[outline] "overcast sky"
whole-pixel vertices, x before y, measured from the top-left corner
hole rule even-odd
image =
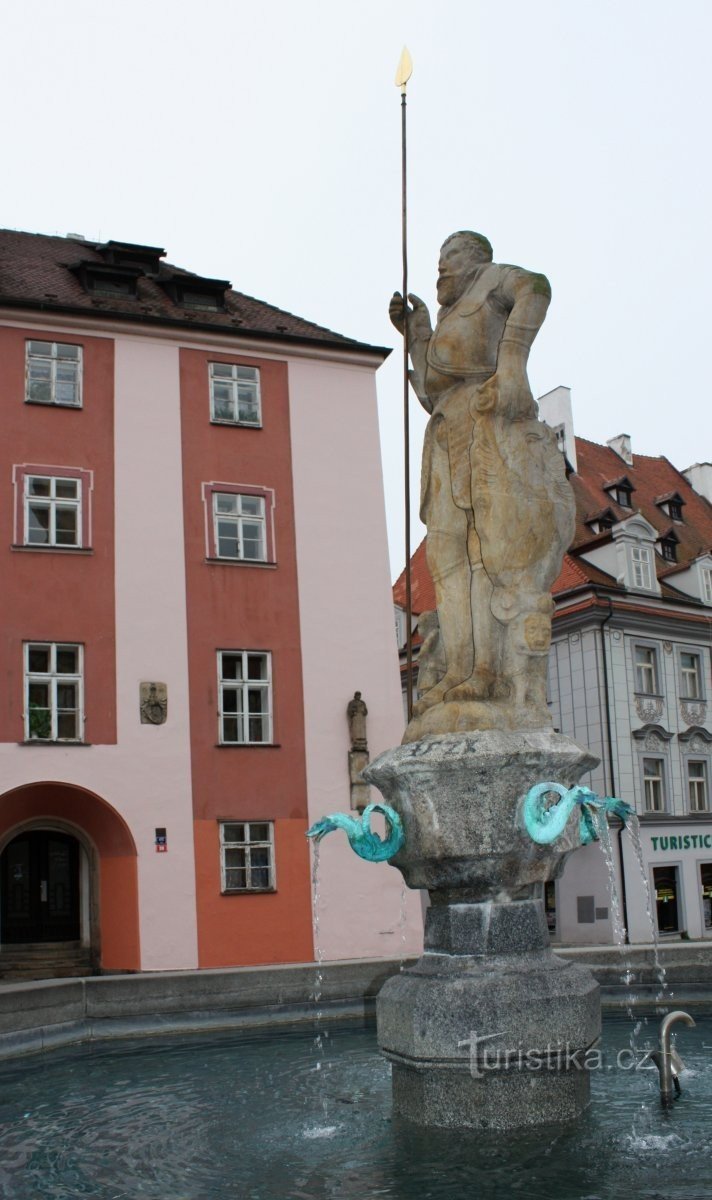
[[[455,229],[471,228],[488,234],[498,260],[544,271],[552,281],[553,302],[530,359],[530,378],[536,396],[562,383],[572,387],[576,432],[600,443],[623,431],[631,434],[634,452],[667,455],[679,468],[712,457],[710,362],[710,96],[712,3],[702,0],[439,0],[300,0],[120,0],[0,1],[3,66],[0,81],[3,144],[0,225],[39,232],[81,234],[165,246],[170,260],[354,337],[400,349],[387,317],[388,298],[400,280],[400,101],[393,79],[403,42],[415,61],[408,99],[411,288],[433,306],[439,244]],[[378,374],[392,574],[402,569],[401,355],[396,351]],[[416,504],[423,420],[414,399],[413,497]]]

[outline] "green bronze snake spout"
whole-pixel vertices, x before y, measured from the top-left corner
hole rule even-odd
[[[341,829],[346,833],[350,845],[356,854],[369,861],[376,862],[387,861],[395,855],[405,842],[405,836],[400,818],[389,805],[374,803],[368,805],[364,810],[360,820],[347,814],[338,812],[325,817],[311,826],[306,835],[317,843],[330,832]],[[386,824],[386,839],[382,839],[370,827],[370,816],[373,811],[379,812],[384,816]]]
[[[576,807],[580,806],[579,829],[581,844],[585,845],[600,839],[596,823],[610,812],[625,823],[633,810],[628,803],[613,797],[600,798],[588,788],[579,785],[569,789],[560,784],[552,782],[543,782],[531,788],[524,799],[523,816],[526,829],[532,839],[539,844],[551,844],[563,833],[572,812]],[[555,804],[548,803],[547,798],[551,793],[559,794],[560,798]]]

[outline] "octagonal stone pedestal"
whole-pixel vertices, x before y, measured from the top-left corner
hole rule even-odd
[[[379,1048],[392,1063],[394,1112],[422,1125],[508,1129],[573,1118],[583,1110],[589,1099],[589,1079],[584,1056],[600,1034],[600,989],[586,969],[555,957],[551,951],[541,895],[544,881],[553,878],[579,843],[577,811],[573,813],[561,837],[551,846],[536,845],[525,831],[521,812],[524,794],[536,783],[550,780],[572,787],[598,760],[569,740],[546,729],[513,734],[494,731],[433,736],[382,754],[364,773],[402,818],[406,842],[393,861],[411,887],[427,887],[432,901],[426,917],[425,952],[416,965],[387,981],[377,1000]]]
[[[415,966],[388,980],[377,999],[379,1047],[393,1065],[393,1107],[401,1115],[423,1125],[508,1129],[573,1118],[582,1111],[589,1099],[589,1077],[585,1067],[585,1052],[600,1036],[600,990],[588,971],[551,954],[542,901],[527,900],[501,904],[491,902],[438,906],[427,911],[426,952]]]

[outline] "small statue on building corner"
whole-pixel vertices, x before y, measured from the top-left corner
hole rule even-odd
[[[354,695],[347,705],[347,712],[352,750],[367,751],[368,747],[366,726],[367,708],[360,691],[355,691]]]
[[[370,790],[368,785],[362,778],[361,773],[369,763],[366,723],[368,710],[360,691],[355,691],[353,698],[348,702],[346,711],[351,745],[348,756],[350,787],[350,803],[352,810],[362,811],[369,804]]]

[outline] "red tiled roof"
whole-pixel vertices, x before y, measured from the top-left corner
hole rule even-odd
[[[661,535],[673,531],[678,539],[676,565],[655,556],[663,597],[689,600],[665,582],[668,577],[684,569],[699,555],[712,547],[712,505],[695,491],[684,476],[664,457],[633,456],[633,466],[625,465],[625,475],[635,489],[632,499],[633,509],[622,508],[611,500],[604,487],[620,470],[621,460],[613,449],[576,437],[578,471],[570,476],[576,502],[577,515],[575,536],[569,553],[565,555],[560,574],[551,591],[557,597],[581,587],[599,586],[618,591],[622,590],[613,577],[585,561],[577,552],[611,540],[610,530],[594,536],[586,522],[605,508],[611,510],[617,520],[624,520],[638,510]],[[411,558],[413,612],[417,614],[435,608],[435,591],[426,561],[424,539]],[[655,500],[677,494],[684,502],[684,521],[671,523],[670,516],[657,506]],[[394,603],[405,608],[405,571],[393,587]]]
[[[103,263],[105,259],[97,249],[98,244],[70,237],[52,236],[0,229],[0,306],[40,308],[48,312],[91,312],[94,317],[114,319],[137,319],[143,322],[218,329],[231,334],[290,339],[377,353],[382,359],[391,351],[359,342],[259,300],[231,289],[226,292],[224,311],[197,310],[174,303],[161,284],[173,280],[190,278],[193,273],[162,261],[155,275],[141,274],[137,280],[137,296],[94,295],[87,292],[72,268],[81,261]]]
[[[411,558],[411,589],[412,611],[416,614],[433,610],[436,606],[435,599],[434,585],[426,561],[426,539],[423,539]],[[405,569],[398,578],[393,588],[394,603],[405,609],[406,598]]]
[[[656,457],[633,455],[633,465],[624,464],[626,477],[633,487],[632,510],[617,506],[604,490],[604,484],[620,473],[621,459],[611,448],[576,437],[577,472],[570,477],[577,503],[577,527],[572,549],[591,541],[591,532],[585,522],[587,514],[601,509],[602,502],[611,508],[619,521],[631,516],[633,511],[640,511],[647,521],[661,533],[671,526],[670,516],[657,506],[656,499],[677,493],[684,502],[684,520],[673,525],[679,539],[678,562],[690,562],[712,544],[712,506],[692,488],[688,481],[664,456]]]
[[[594,583],[610,586],[616,582],[611,577],[584,560],[575,557],[570,554],[566,554],[563,559],[561,571],[552,588],[552,594],[557,595],[584,586]]]

